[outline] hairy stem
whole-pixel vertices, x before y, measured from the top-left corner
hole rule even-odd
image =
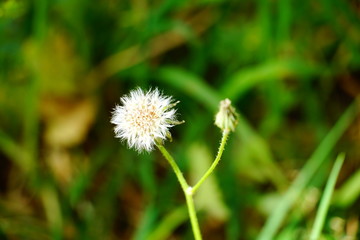
[[[210,167],[207,171],[195,185],[192,189],[192,192],[195,193],[201,185],[211,174],[214,170],[215,168],[218,164],[220,160],[224,150],[226,142],[230,132],[229,131],[228,129],[225,129],[223,132],[221,141],[219,149],[216,157],[214,161]]]
[[[195,240],[202,240],[202,238],[196,214],[195,205],[194,207],[193,193],[192,189],[188,184],[185,179],[181,171],[175,161],[166,149],[162,144],[158,144],[156,145],[165,158],[169,163],[173,169],[178,180],[185,195],[187,205],[191,224]]]

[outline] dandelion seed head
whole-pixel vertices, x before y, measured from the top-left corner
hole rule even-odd
[[[134,148],[140,152],[153,150],[156,140],[165,140],[169,134],[169,128],[176,124],[176,110],[172,108],[175,104],[173,104],[173,99],[170,97],[161,95],[158,89],[150,90],[146,92],[139,88],[137,88],[121,98],[121,105],[117,105],[114,110],[111,120],[111,123],[116,124],[114,129],[116,137],[126,141],[130,148]]]

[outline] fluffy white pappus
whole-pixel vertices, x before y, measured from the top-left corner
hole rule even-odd
[[[121,98],[121,105],[116,105],[111,119],[111,123],[115,124],[114,130],[116,137],[126,141],[129,147],[135,149],[140,152],[145,151],[149,152],[153,150],[156,140],[165,140],[169,134],[169,128],[175,125],[176,119],[176,110],[171,107],[175,106],[171,97],[161,95],[158,89],[150,90],[146,92],[139,88],[137,88]]]

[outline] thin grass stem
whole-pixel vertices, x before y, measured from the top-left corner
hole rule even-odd
[[[333,193],[336,181],[341,168],[345,158],[345,154],[339,154],[335,162],[331,172],[325,188],[324,193],[319,206],[316,216],[312,231],[310,236],[310,240],[318,240],[325,221],[326,215],[328,211],[330,203],[331,197]]]
[[[284,195],[277,204],[268,218],[257,239],[258,240],[269,240],[274,239],[276,233],[293,205],[317,171],[323,162],[324,162],[336,143],[353,120],[358,112],[355,101],[348,108],[342,115],[317,148],[310,158],[306,163],[295,180]]]

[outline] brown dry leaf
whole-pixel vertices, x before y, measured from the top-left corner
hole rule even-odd
[[[31,199],[25,193],[24,195],[23,189],[19,188],[13,188],[12,190],[8,192],[8,194],[6,198],[1,199],[0,204],[3,207],[5,207],[6,211],[13,212],[14,212],[20,215],[31,215],[35,212],[31,203]]]
[[[41,103],[41,112],[45,123],[44,140],[47,145],[52,147],[65,148],[74,146],[83,142],[95,118],[97,107],[96,101],[91,98],[87,98],[79,100],[74,100],[49,98],[50,99],[43,99]]]
[[[359,216],[351,216],[348,221],[346,225],[346,234],[348,239],[356,239],[356,236],[359,231]]]

